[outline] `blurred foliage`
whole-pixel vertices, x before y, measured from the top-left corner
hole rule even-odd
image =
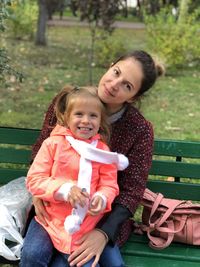
[[[97,38],[98,33],[97,31],[98,29],[102,29],[107,33],[111,34],[112,33],[114,29],[113,24],[115,20],[116,14],[120,13],[121,1],[119,0],[93,0],[95,1],[87,0],[83,0],[81,1],[77,0],[73,0],[73,5],[71,5],[71,9],[73,9],[73,12],[75,16],[77,11],[78,13],[79,11],[81,21],[87,21],[89,25],[91,35],[91,39],[89,48],[88,53],[89,65],[88,63],[89,69],[90,84],[94,83],[93,82],[93,68],[92,68],[94,60],[95,54],[95,49]],[[107,56],[107,51],[104,50],[104,55],[102,56]],[[104,34],[104,39],[110,35],[108,35]]]
[[[34,0],[25,0],[27,1],[21,0],[13,0],[11,7],[9,9],[9,14],[10,12],[9,19],[9,28],[11,33],[14,38],[18,39],[22,39],[27,38],[31,40],[33,40],[36,28],[37,19],[38,13],[38,9],[37,2]]]
[[[96,0],[90,1],[92,0],[73,0],[71,4],[71,9],[73,10],[73,14],[75,15],[80,14],[80,19],[88,21],[90,23],[95,23],[96,26],[102,27],[105,31],[112,32],[113,29],[112,26],[115,20],[115,18],[117,14],[121,13],[121,8],[123,7],[122,2],[121,0]]]
[[[0,57],[0,84],[4,84],[7,76],[13,75],[18,79],[21,81],[22,81],[23,75],[19,72],[14,69],[9,65],[10,59],[8,55],[7,51],[4,46],[3,48],[2,46],[3,41],[2,32],[4,32],[6,28],[5,25],[5,21],[9,16],[8,10],[8,6],[11,6],[11,1],[7,0],[1,0],[0,5],[0,34],[1,38]]]
[[[5,25],[4,23],[6,18],[8,18],[8,14],[7,9],[8,5],[11,5],[11,1],[9,0],[1,0],[0,5],[0,30],[1,32],[5,30]]]
[[[172,14],[170,9],[162,9],[157,15],[153,16],[145,15],[145,20],[146,28],[148,36],[147,39],[147,44],[150,49],[159,56],[166,65],[170,68],[172,67],[175,68],[188,65],[188,66],[192,65],[199,64],[200,47],[199,44],[200,37],[199,24],[198,17],[200,13],[200,9],[195,10],[193,13],[187,14],[183,22],[179,22],[177,18]]]
[[[117,58],[121,55],[125,53],[127,49],[126,50],[126,45],[123,39],[115,38],[116,39],[110,38],[108,38],[108,37],[104,32],[103,37],[101,33],[97,40],[95,48],[95,61],[98,66],[103,67],[107,67],[112,63],[113,59]]]

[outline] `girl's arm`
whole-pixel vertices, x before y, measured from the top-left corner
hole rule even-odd
[[[46,201],[51,201],[55,202],[56,201],[54,197],[55,194],[61,186],[65,183],[66,183],[66,178],[62,177],[59,177],[59,179],[54,179],[51,174],[52,168],[54,161],[54,156],[56,148],[55,144],[51,142],[50,137],[43,142],[43,143],[35,158],[34,162],[32,164],[27,174],[27,178],[26,183],[28,189],[32,195],[38,197],[43,200]]]

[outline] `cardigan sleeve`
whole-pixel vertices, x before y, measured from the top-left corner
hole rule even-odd
[[[39,136],[35,143],[32,147],[31,162],[32,163],[42,144],[44,140],[48,138],[49,137],[51,132],[55,126],[57,121],[54,109],[55,108],[55,104],[57,96],[53,99],[53,100],[49,106],[47,111],[45,117],[41,131]]]
[[[129,210],[133,215],[142,199],[146,185],[149,171],[152,163],[153,145],[153,129],[151,123],[147,122],[143,125],[137,129],[137,132],[134,137],[132,135],[132,140],[127,140],[129,143],[129,148],[126,154],[129,160],[129,164],[128,168],[123,171],[118,173],[118,181],[120,190],[120,194],[118,196],[115,200],[115,202],[123,206]],[[130,136],[131,139],[131,133]]]
[[[116,205],[113,205],[111,212],[110,212],[104,216],[102,220],[97,224],[97,229],[101,229],[107,235],[109,240],[109,244],[114,245],[117,239],[120,227],[127,219],[131,217],[132,214],[131,213],[128,209],[123,206],[119,204],[114,204]]]
[[[116,198],[110,213],[100,221],[97,227],[106,233],[112,243],[116,243],[116,239],[121,245],[125,242],[127,238],[122,237],[123,240],[119,240],[119,236],[120,230],[126,222],[128,218],[132,217],[139,204],[142,199],[143,195],[146,185],[149,170],[151,166],[152,159],[153,143],[153,130],[152,126],[149,122],[145,121],[137,130],[133,130],[133,134],[130,132],[126,134],[127,138],[123,140],[125,144],[121,145],[119,129],[123,127],[116,127],[117,130],[113,132],[114,139],[113,142],[115,145],[115,150],[118,152],[124,153],[129,159],[129,167],[123,171],[118,173],[118,181],[120,192]],[[119,151],[120,145],[124,148]]]

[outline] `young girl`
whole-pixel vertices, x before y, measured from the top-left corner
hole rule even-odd
[[[86,87],[84,88],[67,88],[59,95],[56,105],[56,113],[58,123],[52,132],[50,137],[44,141],[27,175],[27,186],[29,191],[35,196],[50,203],[46,208],[50,218],[45,224],[35,218],[37,228],[35,233],[40,239],[41,224],[48,233],[52,241],[55,248],[60,252],[60,256],[67,262],[68,255],[77,248],[76,241],[80,239],[83,235],[94,228],[105,212],[110,211],[112,202],[118,193],[117,176],[117,166],[119,170],[125,169],[128,165],[128,161],[126,157],[120,154],[109,152],[107,146],[102,140],[108,136],[108,127],[106,121],[104,104],[100,101],[95,88]],[[42,266],[35,263],[34,266]],[[91,266],[88,262],[85,266]]]

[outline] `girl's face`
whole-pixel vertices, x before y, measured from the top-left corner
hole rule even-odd
[[[69,115],[66,119],[67,125],[76,138],[81,139],[90,139],[90,138],[98,133],[100,127],[101,117],[101,108],[99,102],[99,100],[92,97],[90,97],[86,99],[80,98],[82,99],[76,99],[74,103],[71,111]]]
[[[108,107],[110,112],[114,113],[121,109],[124,104],[133,102],[134,97],[140,89],[143,77],[143,73],[141,63],[133,58],[128,58],[118,62],[114,65],[110,67],[107,72],[103,75],[99,83],[98,88],[98,94],[100,98]]]

